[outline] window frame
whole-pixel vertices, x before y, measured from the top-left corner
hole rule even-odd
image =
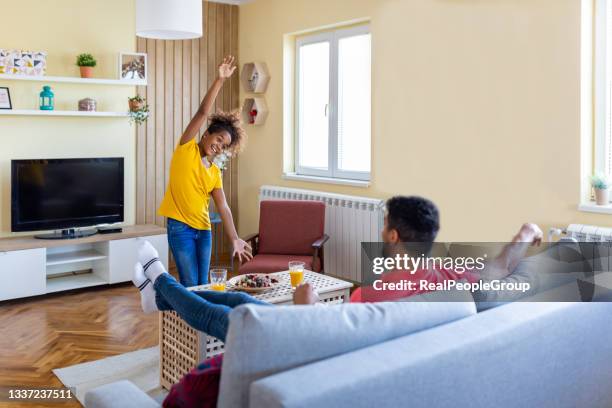
[[[608,34],[612,34],[612,27],[608,27],[608,22],[612,23],[612,18],[608,18],[612,4],[611,0],[597,0],[595,6],[595,37],[594,52],[595,50],[593,71],[594,85],[593,95],[594,101],[594,163],[593,167],[594,172],[601,173],[609,175],[612,169],[612,164],[606,156],[610,150],[611,122],[612,116],[610,115],[612,107],[610,90],[608,85],[610,72],[609,62],[612,62],[611,46],[612,45],[608,39]]]
[[[361,35],[369,34],[371,39],[371,32],[369,23],[350,27],[340,28],[334,30],[297,37],[295,41],[295,77],[294,148],[294,155],[295,171],[297,175],[312,176],[339,179],[370,181],[372,164],[371,155],[367,158],[370,162],[370,172],[349,171],[338,169],[338,139],[339,65],[339,43],[341,39]],[[327,170],[302,166],[300,162],[300,56],[300,50],[302,46],[319,43],[329,42],[329,80],[328,121],[328,166]],[[370,110],[370,147],[372,142],[372,114]],[[372,73],[370,73],[370,105],[372,98]],[[370,67],[372,64],[372,47],[370,42]]]

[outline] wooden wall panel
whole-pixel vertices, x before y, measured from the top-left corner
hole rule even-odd
[[[144,148],[137,149],[136,154],[136,180],[146,180],[146,172],[147,168],[146,163],[146,126],[138,126],[136,132],[137,132],[136,141],[137,146],[141,146]],[[136,224],[146,224],[146,199],[136,200]],[[146,183],[137,183],[136,193],[137,197],[146,197]],[[146,40],[137,36],[137,49],[146,49]],[[140,85],[137,89],[137,94],[146,95],[146,87]]]
[[[231,26],[229,44],[231,54],[237,56],[238,54],[238,36],[239,32],[238,7],[232,7],[230,10],[229,26]],[[232,105],[237,100],[237,106],[241,106],[240,97],[240,80],[231,81],[231,92],[229,97]],[[238,203],[238,187],[236,182],[230,184],[230,193],[228,196],[231,202]],[[229,170],[231,180],[237,180],[238,176],[238,161],[234,160],[230,165]],[[238,218],[239,215],[237,210],[233,213],[236,226],[239,223]]]
[[[147,121],[145,139],[146,146],[137,144],[137,151],[141,150],[145,150],[146,171],[144,179],[137,178],[137,186],[143,184],[146,191],[144,196],[136,197],[137,208],[144,207],[145,215],[145,223],[150,224],[155,224],[155,210],[151,204],[155,202],[155,180],[154,176],[155,172],[156,157],[155,150],[155,137],[157,126],[156,117],[152,116]],[[146,51],[148,55],[148,77],[146,91],[144,95],[148,100],[149,108],[152,114],[157,109],[156,86],[157,80],[156,67],[157,63],[156,52],[156,44],[155,40],[146,39]],[[137,161],[137,166],[141,166],[144,164]],[[144,201],[141,205],[139,200]]]
[[[238,6],[204,2],[203,7],[204,37],[193,40],[168,41],[137,38],[137,50],[148,54],[148,83],[146,87],[138,87],[138,93],[146,98],[150,109],[150,116],[146,124],[137,128],[137,183],[136,218],[138,223],[153,223],[164,226],[166,220],[156,214],[168,184],[170,159],[184,129],[197,110],[209,87],[216,77],[218,65],[226,54],[237,56],[238,46]],[[216,109],[230,111],[239,107],[239,75],[237,71],[231,80],[226,83],[217,100]],[[224,187],[228,201],[236,218],[237,211],[237,161],[234,157],[224,173]],[[229,250],[223,232],[218,230],[215,241],[222,259],[227,260]]]

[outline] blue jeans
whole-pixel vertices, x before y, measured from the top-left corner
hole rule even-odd
[[[159,310],[163,311],[174,310],[184,321],[197,330],[204,332],[221,340],[225,341],[229,324],[229,313],[233,308],[243,304],[270,305],[245,293],[237,292],[195,291],[190,291],[176,281],[170,274],[164,273],[158,277],[154,284],[156,295],[156,303]]]
[[[188,287],[207,284],[210,264],[212,243],[212,235],[210,230],[198,230],[186,224],[171,218],[167,218],[167,231],[169,246],[174,257],[177,267],[181,284]]]

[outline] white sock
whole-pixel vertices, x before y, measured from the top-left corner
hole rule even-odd
[[[153,246],[149,241],[143,240],[139,246],[138,251],[138,260],[143,267],[144,273],[149,280],[154,283],[159,276],[167,272],[165,268],[159,259],[157,250]]]
[[[140,263],[136,263],[134,269],[134,273],[132,281],[137,288],[139,289],[141,298],[141,305],[144,312],[148,314],[154,312],[159,311],[156,304],[156,294],[152,282],[148,279],[144,273],[143,267]]]

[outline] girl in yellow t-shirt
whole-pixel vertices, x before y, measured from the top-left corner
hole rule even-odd
[[[238,237],[231,213],[223,191],[221,170],[212,161],[220,153],[238,153],[244,146],[247,136],[242,126],[239,112],[227,113],[219,112],[208,117],[223,83],[235,72],[234,57],[228,55],[218,68],[218,76],[208,91],[197,112],[185,130],[171,160],[169,184],[159,210],[159,215],[167,217],[167,228],[169,245],[177,265],[181,283],[186,287],[207,284],[212,244],[211,226],[208,208],[211,195],[223,222],[224,228],[233,245],[233,256],[238,256],[240,261],[252,259],[250,246]],[[196,143],[195,139],[208,118],[211,122],[200,141]]]

